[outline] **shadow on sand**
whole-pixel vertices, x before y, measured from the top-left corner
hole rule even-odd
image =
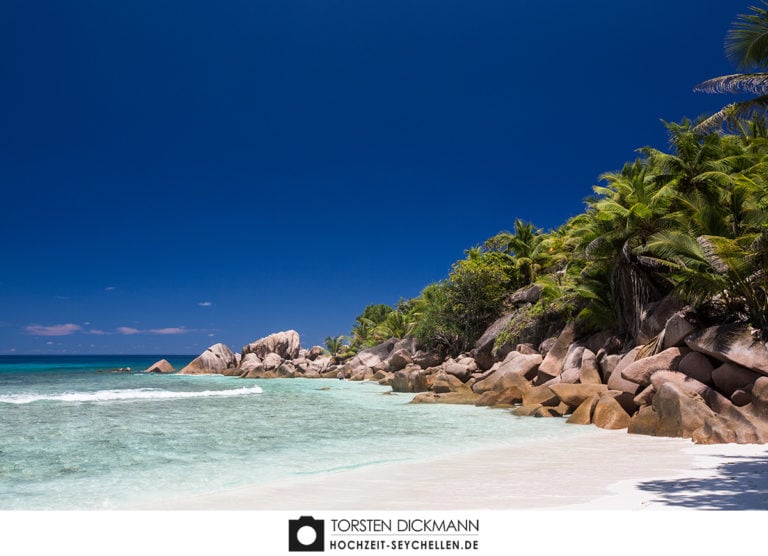
[[[643,491],[653,493],[655,502],[674,507],[702,510],[768,510],[768,454],[757,456],[745,456],[730,458],[732,460],[718,465],[714,476],[703,478],[685,478],[677,480],[658,480],[641,482],[637,487]]]

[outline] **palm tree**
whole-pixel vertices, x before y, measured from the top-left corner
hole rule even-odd
[[[748,73],[739,73],[712,78],[694,87],[694,91],[712,93],[751,93],[758,96],[749,100],[732,103],[698,124],[695,129],[698,133],[708,133],[720,128],[724,124],[733,124],[741,119],[750,118],[765,112],[768,105],[768,71],[752,71]],[[768,2],[762,0],[763,7],[750,6],[751,14],[738,15],[726,37],[725,48],[727,57],[739,68],[747,71],[768,69],[768,8]]]
[[[325,350],[332,358],[332,363],[338,363],[341,357],[342,352],[345,351],[348,346],[344,342],[347,337],[343,336],[329,337],[325,338]]]

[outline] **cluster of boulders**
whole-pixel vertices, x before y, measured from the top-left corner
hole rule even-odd
[[[316,346],[308,350],[301,348],[299,335],[296,331],[290,330],[273,334],[243,346],[241,353],[235,353],[223,343],[213,345],[182,369],[179,374],[193,375],[204,374],[219,374],[244,378],[337,378],[338,370],[329,371],[332,359],[321,347]]]
[[[336,378],[361,381],[370,380],[392,387],[393,392],[417,393],[412,403],[455,403],[507,408],[517,416],[564,417],[572,424],[593,424],[604,429],[627,429],[630,433],[691,438],[698,443],[768,443],[768,345],[759,339],[756,331],[738,324],[701,328],[692,323],[688,313],[672,300],[664,300],[648,309],[637,337],[629,345],[608,331],[580,338],[572,324],[565,327],[557,337],[545,339],[537,345],[522,343],[499,350],[495,341],[510,317],[502,317],[488,329],[471,351],[454,358],[420,348],[415,338],[391,339],[358,353],[349,361],[339,365],[323,348],[301,349],[299,334],[292,330],[273,334],[244,346],[239,354],[220,343],[213,345],[179,372],[183,374],[218,374],[248,378]],[[174,372],[168,361],[160,361],[147,370],[153,372]]]
[[[487,347],[503,327],[496,322],[470,353],[432,367],[420,368],[413,363],[395,374],[393,386],[396,391],[422,392],[413,399],[414,403],[472,403],[479,406],[508,407],[518,416],[566,417],[568,423],[591,424],[607,429],[628,429],[629,433],[690,438],[699,443],[768,443],[768,345],[761,340],[757,331],[742,325],[723,325],[698,329],[689,319],[687,312],[668,300],[648,310],[639,335],[641,345],[627,346],[608,331],[579,339],[570,324],[556,337],[543,341],[540,345],[520,344],[502,356]]]

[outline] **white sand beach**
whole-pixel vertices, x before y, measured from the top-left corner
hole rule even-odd
[[[197,496],[167,500],[159,504],[135,509],[158,510],[465,510],[631,510],[702,509],[739,510],[768,509],[768,447],[755,445],[696,446],[688,440],[630,435],[623,431],[605,431],[595,429],[594,433],[558,442],[544,441],[527,444],[524,448],[503,448],[465,453],[451,457],[407,463],[385,464],[347,471],[261,484]]]

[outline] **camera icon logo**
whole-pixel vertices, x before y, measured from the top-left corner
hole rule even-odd
[[[303,516],[295,520],[289,520],[289,552],[323,552],[325,544],[324,541],[324,520],[317,520],[310,516]]]

